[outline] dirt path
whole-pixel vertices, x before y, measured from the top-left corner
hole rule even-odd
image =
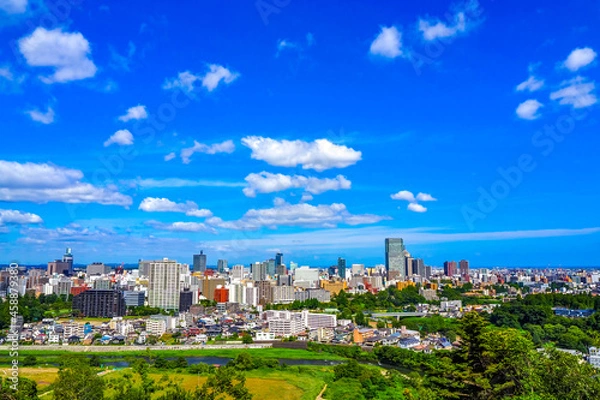
[[[323,400],[322,396],[326,390],[327,388],[327,384],[325,384],[325,385],[319,394],[316,398],[316,400]]]

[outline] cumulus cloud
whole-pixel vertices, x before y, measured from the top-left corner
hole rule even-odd
[[[21,38],[18,43],[20,51],[30,66],[54,68],[54,74],[39,77],[45,83],[61,83],[93,77],[96,73],[97,69],[90,57],[91,51],[89,43],[82,34],[78,32],[74,33],[64,32],[60,29],[48,30],[39,26],[31,35]]]
[[[597,98],[594,92],[595,88],[595,81],[587,81],[584,77],[579,76],[575,78],[561,83],[562,88],[550,94],[550,99],[559,101],[559,104],[564,105],[570,105],[574,108],[583,108],[591,106],[597,102]]]
[[[189,216],[199,217],[204,218],[212,216],[212,212],[207,209],[199,209],[197,204],[191,201],[187,201],[184,203],[177,203],[165,198],[158,198],[146,197],[140,204],[138,208],[143,211],[148,212],[169,212],[184,213]]]
[[[167,161],[169,161],[175,158],[176,156],[177,155],[173,152],[170,153],[164,156],[164,160]]]
[[[572,71],[576,71],[590,64],[595,60],[597,54],[592,48],[586,47],[584,48],[577,48],[571,52],[563,64],[564,67]]]
[[[313,169],[320,172],[332,168],[344,168],[354,164],[361,159],[362,153],[346,146],[334,144],[326,139],[318,139],[312,142],[307,142],[299,140],[290,141],[288,140],[278,140],[256,136],[249,136],[242,139],[244,145],[252,150],[251,158],[264,161],[273,166],[292,167],[301,165],[303,169]]]
[[[37,109],[26,111],[26,115],[27,113],[33,121],[39,122],[43,124],[50,124],[54,122],[55,113],[53,109],[49,106],[48,105],[46,112],[42,112]]]
[[[449,17],[449,23],[445,23],[436,18],[432,18],[426,19],[422,18],[419,20],[418,29],[423,34],[423,38],[427,41],[431,41],[441,38],[450,38],[467,31],[469,27],[469,24],[476,23],[476,18],[481,12],[477,1],[471,1],[457,8],[454,14]]]
[[[166,81],[163,85],[163,89],[180,89],[189,93],[194,90],[196,81],[200,81],[203,87],[210,92],[217,88],[221,83],[230,84],[240,76],[240,74],[222,66],[217,64],[208,64],[209,71],[203,75],[196,75],[188,71],[180,72],[177,77]]]
[[[384,26],[378,35],[371,44],[370,49],[370,54],[380,56],[387,58],[395,58],[402,55],[402,34],[395,26],[387,27]]]
[[[201,153],[213,155],[219,153],[226,153],[230,154],[235,150],[235,146],[232,140],[227,140],[221,143],[217,143],[210,145],[205,144],[194,141],[194,145],[191,147],[182,149],[180,155],[183,163],[188,165],[191,161],[191,156],[195,153]]]
[[[22,14],[27,10],[28,0],[0,0],[0,10],[1,10],[8,14]]]
[[[132,202],[131,198],[118,192],[114,186],[101,187],[82,182],[83,175],[81,171],[44,163],[22,163],[0,160],[0,201],[12,202],[27,201],[38,203],[58,202],[71,203],[96,203],[106,205],[112,205],[129,206]]]
[[[407,207],[408,210],[419,213],[423,213],[427,211],[427,208],[417,203],[409,203]]]
[[[272,174],[264,171],[260,173],[252,173],[245,177],[247,185],[243,190],[244,194],[249,197],[255,197],[257,193],[270,193],[284,191],[293,188],[303,188],[307,193],[314,194],[319,194],[326,191],[347,189],[351,189],[351,182],[342,175],[338,175],[335,179],[310,177],[296,175]]]
[[[375,223],[391,218],[372,214],[363,214],[355,215],[350,213],[344,204],[336,203],[329,205],[311,205],[306,203],[290,204],[279,198],[274,201],[274,207],[266,209],[252,209],[246,212],[241,219],[234,221],[224,221],[217,217],[208,218],[205,223],[209,225],[226,229],[243,230],[255,230],[264,227],[275,229],[279,226],[293,226],[333,228],[341,224],[350,225],[358,225]]]
[[[27,224],[38,224],[43,222],[42,218],[35,214],[30,213],[26,213],[16,210],[4,209],[0,209],[0,227],[12,224],[24,225]]]
[[[515,111],[518,117],[522,119],[533,120],[539,118],[541,114],[538,114],[538,110],[544,105],[538,101],[534,99],[530,99],[523,102],[519,105]]]
[[[526,90],[530,92],[533,92],[542,88],[544,84],[544,80],[539,80],[535,77],[532,74],[527,80],[517,85],[516,90],[519,91],[524,91]]]
[[[407,209],[414,212],[422,213],[428,210],[418,202],[425,202],[438,201],[431,194],[420,192],[415,196],[411,191],[403,190],[389,196],[393,199],[396,200],[406,201],[409,202]]]
[[[163,230],[175,232],[203,232],[216,233],[215,229],[209,226],[204,223],[192,222],[184,222],[164,223],[157,221],[151,220],[153,221],[147,221],[146,225],[158,230]]]
[[[146,119],[148,116],[146,108],[146,106],[142,105],[138,105],[128,109],[126,114],[119,117],[118,119],[121,121],[126,122],[131,120],[135,120]]]
[[[133,145],[134,141],[134,137],[130,131],[126,129],[124,129],[116,132],[111,136],[104,143],[104,147],[107,147],[113,144],[117,144],[121,146],[129,145]]]
[[[402,200],[411,202],[415,202],[416,200],[414,195],[411,191],[403,190],[391,195],[391,198],[395,200]]]

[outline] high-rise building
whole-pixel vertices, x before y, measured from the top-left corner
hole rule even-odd
[[[457,271],[457,263],[454,261],[447,261],[445,262],[444,263],[444,273],[445,275],[450,277],[456,275]]]
[[[406,250],[402,238],[385,238],[385,266],[387,275],[389,280],[403,280],[406,278],[404,250]]]
[[[282,265],[283,263],[283,253],[277,252],[275,258],[275,262],[276,266]]]
[[[346,277],[346,261],[344,258],[340,257],[338,257],[337,266],[337,272],[339,276],[343,279],[347,278]]]
[[[276,268],[276,275],[280,276],[288,274],[286,266],[282,264],[283,265],[277,265]]]
[[[222,273],[228,268],[228,264],[227,260],[221,259],[219,259],[217,263],[217,271],[220,273]]]
[[[274,259],[270,259],[266,261],[267,267],[267,274],[272,277],[275,275],[276,271],[276,260]]]
[[[406,273],[406,277],[410,277],[415,274],[416,274],[416,270],[414,269],[413,268],[413,264],[414,258],[412,258],[409,252],[405,251],[404,253],[405,257]]]
[[[232,280],[239,281],[241,281],[244,277],[244,271],[245,267],[242,265],[237,264],[239,265],[234,265],[230,273]]]
[[[252,266],[252,279],[255,281],[262,281],[266,279],[267,273],[267,263],[265,263],[255,262]]]
[[[413,262],[413,273],[418,275],[421,277],[425,278],[426,276],[426,271],[423,259],[422,259],[416,258],[418,259],[413,259],[412,264]]]
[[[73,310],[78,310],[84,317],[93,317],[110,318],[125,315],[126,308],[123,293],[117,290],[87,290],[73,297]]]
[[[185,312],[189,311],[193,303],[193,292],[188,289],[184,289],[184,290],[180,292],[179,309],[180,312]]]
[[[459,262],[460,274],[463,275],[468,275],[469,273],[469,261],[464,259]]]
[[[148,303],[150,307],[155,307],[167,310],[179,310],[180,282],[180,276],[181,264],[173,260],[169,260],[166,258],[161,261],[151,261],[149,267],[148,298]]]
[[[71,276],[73,273],[73,257],[71,252],[71,248],[67,248],[65,254],[61,260],[59,259],[48,263],[47,272],[48,275],[61,274],[68,276]]]
[[[200,254],[194,254],[193,257],[193,272],[202,272],[202,273],[206,271],[207,262],[207,258],[203,251],[200,251]]]

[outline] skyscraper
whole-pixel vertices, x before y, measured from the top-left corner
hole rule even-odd
[[[423,259],[420,259],[416,258],[418,259],[413,259],[413,272],[421,277],[426,278],[426,271]]]
[[[459,262],[460,274],[463,275],[468,275],[469,273],[469,261],[464,259]]]
[[[267,267],[267,274],[272,277],[275,275],[276,271],[276,260],[271,258],[272,259],[270,259],[266,261]]]
[[[58,274],[62,274],[70,277],[73,273],[73,257],[71,253],[71,249],[67,248],[65,254],[61,260],[59,259],[48,263],[47,274],[49,275]]]
[[[166,258],[161,261],[151,261],[149,267],[148,298],[149,307],[157,307],[166,310],[178,310],[180,301],[180,278],[181,264],[173,260],[169,260]]]
[[[413,259],[408,251],[404,251],[405,262],[406,268],[406,276],[409,277],[417,273],[415,268],[414,270],[413,268],[413,264],[414,258]]]
[[[219,259],[217,263],[217,270],[219,273],[223,273],[228,266],[228,264],[227,260],[221,259]]]
[[[201,250],[200,254],[197,254],[193,255],[193,272],[202,272],[202,273],[206,271],[207,261],[206,255]]]
[[[283,253],[276,253],[275,262],[275,266],[278,266],[283,264]]]
[[[455,275],[457,272],[457,263],[454,261],[447,261],[445,262],[444,263],[444,273],[445,275],[450,277]]]
[[[405,247],[401,238],[385,238],[385,266],[389,281],[390,280],[403,280],[406,278],[405,263],[405,254],[404,256]]]
[[[252,279],[255,281],[262,281],[266,279],[267,271],[267,263],[263,262],[264,263],[256,262],[252,265]]]
[[[344,258],[340,257],[338,257],[337,266],[337,272],[339,276],[343,279],[347,278],[346,277],[346,261]]]

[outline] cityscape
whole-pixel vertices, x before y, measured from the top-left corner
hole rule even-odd
[[[600,276],[599,149],[600,7],[599,1],[427,0],[401,2],[353,0],[156,1],[0,0],[0,400],[600,400]]]

